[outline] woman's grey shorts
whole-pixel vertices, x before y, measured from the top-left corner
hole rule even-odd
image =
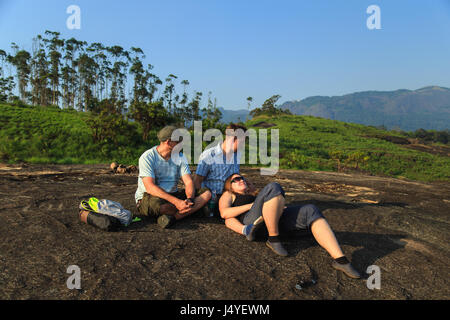
[[[320,210],[315,205],[309,204],[311,205],[295,206],[290,206],[284,209],[279,221],[279,227],[283,232],[287,232],[300,229],[308,229],[312,224],[316,220],[324,217]],[[262,215],[262,210],[264,203],[281,194],[284,198],[285,193],[282,187],[278,183],[274,182],[265,186],[257,196],[253,205],[248,212],[240,216],[241,222],[246,225],[253,223],[258,218]]]

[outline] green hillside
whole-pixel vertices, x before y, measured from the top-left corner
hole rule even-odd
[[[414,180],[428,181],[441,180],[450,181],[450,157],[443,155],[435,155],[410,149],[404,146],[386,140],[407,140],[399,133],[381,130],[374,127],[348,123],[309,116],[282,116],[280,117],[259,117],[247,122],[248,127],[258,128],[263,123],[276,125],[267,129],[279,129],[280,141],[280,168],[325,171],[360,171],[371,174],[398,177],[403,177]]]
[[[56,107],[41,107],[0,105],[0,162],[58,163],[62,164],[75,163],[109,163],[111,159],[125,163],[136,163],[140,155],[148,148],[148,144],[143,143],[139,126],[135,123],[127,123],[123,130],[123,134],[119,134],[117,141],[113,142],[108,140],[98,143],[93,143],[91,131],[85,120],[89,118],[90,112],[79,112],[72,110],[62,110]],[[155,137],[155,133],[151,133],[150,137]]]
[[[291,169],[337,171],[359,171],[373,174],[407,178],[415,180],[430,181],[438,180],[450,181],[450,157],[443,155],[435,155],[410,149],[405,146],[386,141],[396,137],[406,139],[399,133],[385,131],[372,127],[307,116],[282,116],[280,117],[258,117],[246,123],[247,127],[258,129],[262,123],[276,125],[267,129],[280,129],[280,168]],[[89,116],[89,112],[82,112],[63,110],[53,107],[39,107],[0,105],[0,162],[59,163],[108,163],[115,161],[126,164],[136,164],[140,155],[150,147],[156,144],[156,135],[154,130],[150,134],[151,141],[144,142],[141,137],[141,129],[137,123],[125,122],[123,128],[115,141],[106,140],[98,143],[93,142],[91,130],[85,121]]]

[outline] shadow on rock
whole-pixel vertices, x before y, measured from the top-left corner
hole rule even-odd
[[[375,265],[380,259],[393,253],[397,250],[406,247],[401,240],[408,236],[401,234],[377,234],[357,232],[335,232],[336,238],[341,246],[348,246],[358,248],[350,254],[344,250],[344,254],[348,256],[355,268],[365,277],[365,271],[368,266]],[[294,256],[311,247],[319,246],[310,232],[305,230],[298,230],[290,233],[284,236],[282,240],[286,241],[289,249],[290,255]]]
[[[218,224],[223,225],[224,223],[222,219],[214,217],[215,218],[208,218],[200,216],[194,216],[195,212],[192,217],[188,217],[184,219],[177,221],[176,224],[171,227],[171,229],[178,230],[198,230],[200,225],[214,224]],[[155,218],[140,217],[142,221],[134,223],[128,227],[120,231],[128,232],[146,232],[146,230],[149,226],[151,227],[152,225],[156,227],[157,221]]]

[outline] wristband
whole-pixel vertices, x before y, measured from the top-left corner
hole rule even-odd
[[[192,202],[193,203],[195,203],[195,199],[193,198],[188,198],[185,200],[188,200]]]

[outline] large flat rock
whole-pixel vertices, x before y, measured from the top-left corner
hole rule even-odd
[[[286,258],[276,256],[264,245],[264,237],[250,244],[244,237],[227,230],[221,219],[194,217],[180,222],[171,230],[160,230],[153,222],[145,221],[134,224],[126,230],[113,233],[102,232],[78,221],[78,205],[81,200],[93,196],[117,201],[134,212],[134,194],[137,184],[137,175],[121,175],[110,173],[108,165],[0,165],[0,236],[0,299],[449,299],[450,239],[449,235],[450,187],[448,183],[424,183],[380,177],[327,172],[313,172],[282,170],[275,176],[261,176],[259,169],[243,168],[243,174],[251,178],[259,188],[272,181],[278,181],[285,189],[288,203],[303,204],[313,203],[321,209],[332,227],[345,253],[361,273],[373,264],[381,269],[381,289],[369,290],[365,279],[353,280],[332,269],[330,256],[315,241],[307,231],[297,232],[284,238],[290,256]],[[81,290],[69,290],[65,284],[69,276],[67,269],[72,264],[81,268]],[[295,287],[301,280],[316,279],[317,284],[301,291]]]

